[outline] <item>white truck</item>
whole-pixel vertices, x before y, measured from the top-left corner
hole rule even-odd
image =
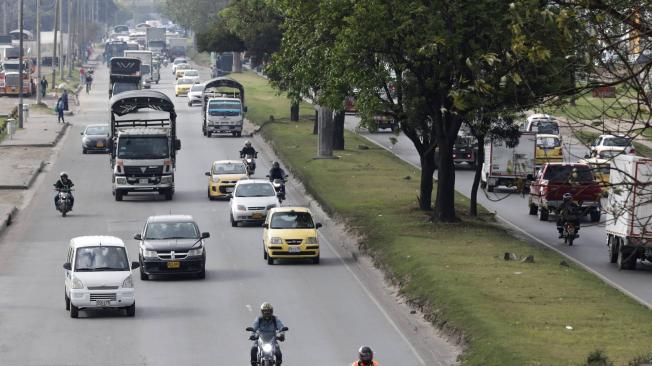
[[[610,183],[606,213],[606,222],[607,242],[610,263],[617,263],[618,269],[635,269],[638,258],[652,261],[652,160],[644,157],[625,154],[620,154],[613,158],[610,170]]]
[[[168,53],[170,58],[173,59],[176,57],[182,57],[186,56],[186,50],[188,43],[188,38],[168,38]]]
[[[147,50],[125,50],[124,53],[125,57],[136,58],[141,59],[142,88],[147,89],[151,88],[152,78],[152,61],[153,55],[151,51]]]
[[[156,28],[152,27],[146,29],[146,47],[151,51],[156,54],[164,54],[166,49],[166,28]]]
[[[481,187],[489,192],[493,192],[496,186],[517,187],[526,191],[528,182],[533,179],[536,169],[535,163],[536,157],[536,133],[523,132],[516,146],[510,147],[505,141],[498,139],[492,139],[485,146],[485,158],[481,172]],[[520,181],[524,183],[523,186],[519,186]]]
[[[247,108],[244,103],[244,88],[241,84],[234,80],[229,78],[220,77],[208,81],[202,93],[202,104],[203,118],[202,131],[204,136],[210,137],[214,134],[223,133],[230,134],[235,137],[241,136],[243,127],[244,118]]]

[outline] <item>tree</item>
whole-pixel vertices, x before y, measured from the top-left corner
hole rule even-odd
[[[184,0],[182,3],[177,0],[165,0],[161,7],[162,11],[174,22],[184,27],[191,29],[196,32],[202,32],[207,30],[213,26],[217,17],[218,12],[228,5],[229,0]]]
[[[226,28],[224,22],[219,22],[205,32],[197,33],[196,37],[197,47],[200,52],[207,51],[222,53],[220,52],[243,52],[246,48],[243,40],[238,37]]]

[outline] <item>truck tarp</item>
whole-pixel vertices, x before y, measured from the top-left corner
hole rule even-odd
[[[239,93],[238,98],[241,100],[243,107],[245,102],[244,95],[244,88],[242,84],[233,79],[224,77],[220,77],[209,80],[205,84],[204,93],[210,92],[210,89],[215,89],[224,87],[238,89]]]
[[[114,114],[121,116],[134,112],[140,109],[147,108],[165,112],[169,112],[174,119],[176,116],[174,104],[165,94],[158,91],[150,90],[137,90],[135,91],[129,91],[118,94],[114,96],[110,99],[111,111]]]

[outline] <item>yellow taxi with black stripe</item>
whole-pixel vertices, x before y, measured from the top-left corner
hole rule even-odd
[[[563,162],[563,151],[560,136],[552,134],[536,134],[536,166],[539,167],[547,163],[558,162]]]
[[[229,198],[236,184],[239,180],[248,178],[246,167],[242,161],[236,160],[219,160],[212,163],[210,171],[204,174],[209,177],[208,182],[208,190],[207,195],[210,200],[224,198]]]
[[[264,257],[269,265],[272,265],[276,259],[309,259],[316,264],[320,262],[320,248],[316,230],[323,225],[314,222],[312,214],[308,208],[300,207],[277,207],[271,209],[268,213],[265,223],[263,225],[263,243]]]

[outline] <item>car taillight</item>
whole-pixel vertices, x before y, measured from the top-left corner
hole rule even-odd
[[[636,153],[636,150],[633,148],[632,147],[629,153],[633,155],[637,154]]]

